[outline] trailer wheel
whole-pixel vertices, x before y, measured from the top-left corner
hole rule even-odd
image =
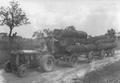
[[[25,64],[22,64],[24,65],[19,66],[17,71],[17,75],[20,77],[25,77],[27,74],[27,68]]]
[[[100,53],[101,59],[105,58],[107,55],[106,51],[104,50],[103,49]]]
[[[114,49],[110,49],[109,52],[109,56],[114,56],[115,52],[115,50]]]
[[[91,50],[88,54],[88,62],[91,62],[93,60],[94,56],[94,52],[92,51]]]
[[[68,66],[71,67],[76,67],[77,66],[79,62],[78,57],[79,59],[79,54],[75,53],[74,53],[69,56],[67,57],[69,57]]]
[[[71,62],[70,63],[71,67],[76,67],[78,64],[78,57],[74,56],[71,57]]]
[[[54,63],[55,61],[53,56],[51,55],[44,55],[42,56],[40,62],[41,60],[40,65],[42,70],[46,72],[52,71],[54,67]]]

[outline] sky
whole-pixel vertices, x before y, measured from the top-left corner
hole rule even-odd
[[[14,32],[18,31],[18,35],[29,38],[31,38],[33,34],[33,32],[47,28],[53,29],[56,28],[64,28],[71,25],[75,26],[77,30],[81,30],[86,32],[90,35],[98,35],[103,34],[108,30],[106,29],[114,28],[117,32],[120,31],[120,1],[118,0],[19,0],[20,5],[26,13],[27,15],[30,19],[31,24],[21,26],[14,29]],[[9,5],[9,1],[12,1],[10,0],[0,0],[0,6],[5,6]],[[5,26],[0,26],[0,32],[8,32],[9,30],[9,28]]]

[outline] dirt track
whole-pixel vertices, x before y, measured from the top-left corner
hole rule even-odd
[[[80,65],[75,68],[65,67],[56,67],[54,71],[52,72],[44,72],[46,73],[40,72],[30,72],[27,77],[23,78],[19,78],[14,75],[9,73],[5,73],[4,70],[1,70],[0,73],[0,83],[72,83],[72,79],[75,78],[81,77],[88,72],[92,71],[99,68],[103,68],[101,67],[104,66],[108,64],[113,63],[116,61],[120,60],[120,51],[116,51],[116,53],[115,57],[105,58],[107,59],[97,61],[93,61],[93,62],[89,64],[85,63],[78,64]]]

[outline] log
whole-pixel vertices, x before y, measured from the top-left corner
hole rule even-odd
[[[114,42],[110,43],[101,43],[97,45],[97,49],[99,50],[106,49],[111,49],[116,47],[118,45]]]
[[[62,46],[75,45],[77,43],[84,44],[86,41],[86,39],[73,38],[65,38],[59,41],[59,42],[61,46]]]
[[[102,36],[96,36],[88,38],[85,43],[87,44],[94,43],[98,40],[103,39],[107,39],[108,37],[104,35],[100,35]]]
[[[86,47],[86,51],[89,51],[96,50],[96,45],[94,44],[86,44],[85,47]]]
[[[103,43],[107,43],[114,42],[116,40],[113,38],[108,38],[106,39],[100,39],[95,42],[97,44]]]
[[[66,46],[66,51],[72,53],[78,53],[86,51],[85,45],[71,45],[67,47]]]

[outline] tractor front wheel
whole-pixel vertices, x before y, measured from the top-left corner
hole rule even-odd
[[[4,69],[7,73],[11,73],[12,71],[10,62],[7,62],[5,65]]]

